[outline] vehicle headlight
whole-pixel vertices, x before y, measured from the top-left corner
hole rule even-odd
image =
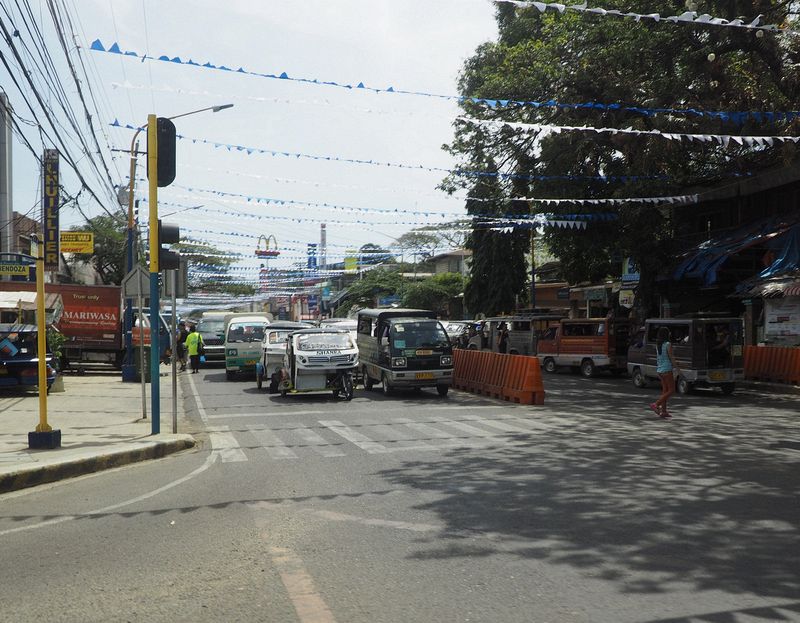
[[[406,367],[407,365],[407,359],[404,357],[396,357],[392,359],[392,367],[399,367],[397,368]]]
[[[298,355],[298,361],[302,364],[307,364],[308,362],[307,358],[304,356],[300,355],[299,357]]]
[[[451,366],[452,364],[452,356],[448,355],[445,355],[440,357],[440,365],[445,366]]]
[[[227,355],[230,356],[237,356],[238,354],[238,350],[234,348],[227,350]]]
[[[349,361],[352,362],[356,360],[358,356],[357,352],[349,355]]]

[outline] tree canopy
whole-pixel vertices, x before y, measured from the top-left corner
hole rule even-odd
[[[100,215],[87,220],[85,225],[73,227],[70,231],[91,231],[94,235],[94,252],[90,254],[74,254],[74,260],[90,264],[98,274],[105,285],[120,285],[126,273],[127,216],[121,211],[113,215]]]
[[[506,4],[497,6],[498,40],[480,46],[463,68],[459,89],[464,96],[509,100],[557,102],[562,106],[490,106],[462,100],[463,115],[474,119],[568,126],[587,126],[702,134],[759,135],[797,134],[798,122],[750,115],[742,118],[685,114],[638,114],[623,107],[694,109],[709,111],[797,111],[800,92],[799,38],[744,29],[642,21],[582,13],[517,7]],[[632,256],[641,267],[644,291],[674,254],[669,209],[630,203],[619,208],[555,207],[533,201],[512,205],[510,197],[563,198],[616,198],[684,194],[687,188],[714,184],[795,158],[794,144],[766,147],[666,139],[662,137],[514,128],[457,121],[455,138],[447,149],[461,159],[462,169],[501,173],[490,201],[468,207],[471,214],[547,213],[581,215],[591,212],[615,212],[617,221],[591,222],[585,230],[545,228],[544,241],[561,261],[566,279],[576,283],[619,274],[623,257]],[[744,15],[746,23],[762,13],[766,23],[791,24],[792,3],[778,3],[767,0],[697,1],[698,11],[731,20]],[[470,309],[478,309],[478,272],[493,262],[516,265],[518,249],[514,241],[502,250],[491,242],[496,234],[476,231],[472,234],[473,278],[467,293]],[[445,189],[469,188],[476,193],[486,182],[486,176],[453,175],[442,183]],[[604,8],[647,13],[653,10],[652,2],[606,0]],[[664,16],[686,11],[685,1],[667,0],[656,7]],[[621,105],[619,109],[603,110],[568,105],[590,102]]]

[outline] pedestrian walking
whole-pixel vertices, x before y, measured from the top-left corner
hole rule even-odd
[[[675,390],[675,375],[680,371],[675,360],[670,341],[670,334],[668,328],[664,327],[660,327],[657,334],[657,366],[656,370],[661,381],[662,393],[658,400],[657,400],[649,406],[660,418],[667,420],[671,419],[671,416],[667,409],[667,403],[670,396],[674,394]]]
[[[198,373],[199,369],[200,357],[204,349],[203,340],[201,334],[197,332],[195,325],[190,325],[188,337],[186,337],[185,344],[191,363],[192,373]]]
[[[498,328],[498,336],[497,340],[498,352],[505,354],[508,348],[509,334],[506,322],[502,322]]]
[[[180,321],[178,326],[177,353],[180,364],[180,371],[186,371],[187,355],[186,347],[185,343],[189,333],[185,321]]]

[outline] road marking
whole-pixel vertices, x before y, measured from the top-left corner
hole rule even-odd
[[[83,518],[93,515],[101,515],[117,509],[126,506],[148,499],[188,481],[197,476],[213,465],[217,458],[217,454],[211,451],[203,464],[188,474],[156,489],[149,492],[113,505],[94,510],[78,515],[71,515],[45,521],[38,523],[0,531],[0,536],[4,536],[9,534],[36,529],[69,521]]]
[[[366,526],[390,528],[416,532],[428,532],[441,530],[441,526],[430,524],[416,523],[392,520],[372,519],[333,511],[321,510],[309,510],[308,513],[326,519],[343,522],[345,521],[354,522]]]
[[[287,426],[295,429],[294,432],[303,439],[304,444],[309,445],[314,451],[323,456],[328,458],[337,457],[342,457],[347,455],[341,449],[329,443],[321,435],[299,423],[288,423]]]
[[[448,420],[446,421],[442,421],[441,424],[448,426],[469,434],[472,436],[480,438],[484,438],[497,436],[497,432],[489,431],[458,421]]]
[[[249,418],[252,417],[275,417],[281,415],[297,416],[302,415],[323,415],[325,411],[284,411],[280,411],[253,413],[226,413],[222,414],[218,413],[206,416],[209,419]]]
[[[254,429],[250,431],[267,452],[271,458],[278,460],[291,459],[297,459],[298,455],[286,446],[286,445],[272,430],[266,429]]]
[[[485,445],[484,441],[480,441],[473,439],[465,439],[460,437],[456,437],[451,433],[446,432],[424,423],[415,422],[406,418],[394,418],[393,421],[402,424],[426,437],[426,441],[431,440],[441,440],[445,443],[432,444],[439,448],[460,447],[480,445]],[[487,435],[483,434],[481,439],[485,439]]]
[[[241,448],[233,433],[222,431],[218,432],[210,432],[209,435],[212,447],[212,452],[219,454],[222,462],[241,462],[249,460]],[[214,427],[218,429],[228,428],[226,427]]]
[[[282,581],[301,623],[335,623],[335,618],[317,590],[311,577],[305,568],[301,559],[293,552],[286,548],[273,547],[270,551],[273,563],[277,569]]]
[[[474,405],[440,406],[426,405],[426,411],[462,410],[491,409],[508,409],[510,405],[504,404],[500,404],[496,405]]]
[[[525,434],[531,434],[532,430],[510,424],[509,424],[504,420],[491,420],[483,418],[471,417],[467,417],[468,420],[476,423],[503,431],[518,434],[520,433]]]
[[[333,432],[354,444],[360,448],[371,454],[384,453],[388,452],[387,448],[381,444],[374,441],[361,433],[356,431],[337,420],[320,420],[319,423]]]

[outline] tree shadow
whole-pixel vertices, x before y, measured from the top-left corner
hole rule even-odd
[[[645,415],[647,393],[631,404],[630,391],[622,388],[615,398],[606,393],[579,391],[571,385],[559,389],[550,406],[518,412],[534,429],[529,435],[512,435],[517,443],[479,454],[473,450],[459,450],[380,472],[391,484],[424,491],[426,500],[414,508],[437,514],[445,526],[441,534],[420,541],[410,557],[420,559],[486,556],[500,552],[576,568],[584,574],[617,582],[624,593],[662,593],[692,585],[695,591],[714,590],[793,599],[800,597],[800,506],[798,498],[798,456],[792,445],[776,449],[782,431],[769,429],[778,419],[764,406],[763,419],[751,417],[747,403],[724,397],[702,397],[703,410],[710,407],[718,418],[713,423],[693,416],[694,401],[677,421],[665,422]],[[782,425],[794,431],[784,411]]]

